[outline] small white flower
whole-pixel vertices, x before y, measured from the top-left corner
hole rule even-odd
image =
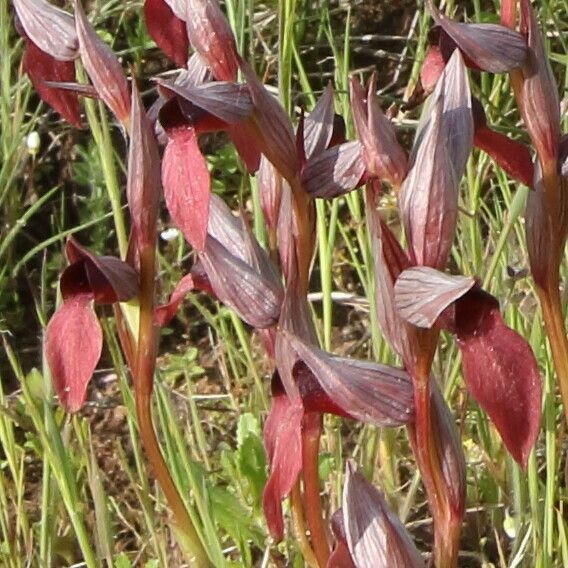
[[[160,234],[160,236],[164,241],[169,242],[177,238],[179,234],[179,230],[176,228],[172,227],[162,231]]]
[[[41,142],[40,137],[37,131],[32,131],[27,135],[26,143],[28,151],[31,155],[36,155],[39,151]]]

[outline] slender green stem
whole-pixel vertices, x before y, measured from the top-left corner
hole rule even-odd
[[[299,547],[305,562],[311,568],[318,568],[318,563],[313,550],[307,538],[306,531],[306,525],[302,503],[300,485],[300,481],[298,480],[292,489],[290,496],[290,505],[295,528],[298,540],[298,545]]]
[[[103,175],[107,192],[111,206],[116,233],[121,257],[125,259],[128,246],[128,241],[121,201],[121,192],[117,174],[113,146],[105,110],[103,105],[99,102],[98,113],[94,101],[86,101],[85,107],[88,122],[100,156]]]

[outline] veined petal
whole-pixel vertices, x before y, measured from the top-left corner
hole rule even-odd
[[[315,156],[309,160],[303,169],[301,178],[305,191],[313,197],[330,198],[337,197],[353,190],[362,182],[365,167],[362,157],[362,148],[359,141],[351,141],[330,148]]]
[[[297,175],[299,167],[294,134],[290,119],[280,104],[266,89],[249,65],[242,59],[239,65],[249,87],[254,105],[254,111],[250,122],[254,129],[256,146],[287,180],[293,183]]]
[[[228,124],[233,124],[241,121],[249,117],[253,110],[253,104],[246,85],[219,81],[192,86],[186,86],[174,81],[157,80],[159,85],[178,96],[183,100],[188,102],[213,115]]]
[[[529,50],[527,61],[522,70],[523,79],[522,86],[522,99],[519,104],[523,119],[541,161],[554,161],[558,159],[561,132],[560,127],[560,108],[558,90],[530,0],[521,0],[521,29],[526,38]]]
[[[147,29],[150,36],[158,46],[177,66],[182,67],[186,64],[189,47],[189,43],[185,21],[177,17],[172,10],[171,6],[164,0],[145,0],[144,5],[144,15]]]
[[[81,60],[94,86],[101,98],[121,123],[127,126],[130,118],[130,108],[131,98],[126,78],[121,65],[116,56],[106,43],[99,38],[94,29],[87,19],[80,0],[75,0],[75,21]]]
[[[408,423],[413,417],[414,400],[411,379],[405,371],[388,366],[370,362],[333,356],[311,345],[283,329],[280,334],[290,344],[291,348],[310,370],[317,379],[327,394],[336,405],[346,413],[358,420],[381,426],[397,426]]]
[[[161,191],[160,166],[160,159],[157,144],[151,124],[146,115],[136,83],[133,81],[131,113],[129,120],[130,126],[130,138],[128,162],[127,189],[126,189],[132,224],[133,224],[138,245],[153,245],[155,241]]]
[[[424,568],[424,562],[405,529],[395,515],[391,512],[379,491],[365,479],[363,475],[357,471],[353,462],[348,462],[342,504],[346,535],[350,553],[355,563],[358,568]]]
[[[270,230],[275,231],[278,223],[279,214],[284,180],[281,175],[265,156],[261,156],[260,165],[257,177],[261,206],[266,224]]]
[[[402,271],[411,265],[410,260],[398,241],[386,224],[382,220],[377,209],[377,191],[368,183],[366,189],[367,213],[367,219],[371,240],[375,281],[375,296],[379,323],[383,334],[394,350],[401,356],[409,353],[408,325],[401,317],[395,305],[395,295],[394,288],[396,280]]]
[[[42,51],[59,61],[70,61],[76,58],[78,54],[78,42],[74,19],[72,15],[43,0],[14,0],[14,6],[20,22],[28,38]]]
[[[217,0],[186,0],[186,19],[187,31],[190,43],[210,69],[217,80],[224,81],[235,81],[238,69],[237,52],[235,38],[227,20],[221,10]]]
[[[434,20],[455,43],[468,59],[480,69],[494,73],[500,73],[510,71],[523,65],[527,55],[526,45],[521,35],[513,30],[497,24],[478,24],[458,23],[448,18],[438,10],[431,0],[428,0],[428,6]]]
[[[81,128],[80,106],[77,93],[59,88],[50,87],[48,82],[74,82],[76,77],[75,72],[75,64],[73,60],[63,61],[57,60],[39,48],[31,41],[27,39],[23,61],[23,66],[32,84],[41,98],[66,120],[77,128]]]
[[[544,186],[541,163],[537,159],[535,163],[534,190],[529,192],[526,206],[525,221],[526,238],[530,269],[535,282],[541,287],[546,288],[552,270],[556,270],[560,264],[563,256],[568,232],[568,176],[562,172],[562,156],[568,149],[568,137],[564,137],[560,147],[561,157],[559,171],[560,190],[558,196],[558,201],[552,210]]]
[[[456,51],[444,71],[431,98],[427,114],[427,119],[418,133],[411,159],[411,168],[402,186],[399,198],[400,207],[410,248],[416,264],[441,269],[445,267],[454,238],[457,215],[459,185],[473,142],[473,122],[471,108],[471,99],[465,66],[460,54]]]
[[[220,243],[212,236],[208,235],[204,249],[199,256],[207,274],[213,290],[220,301],[232,308],[248,323],[254,327],[260,329],[272,326],[277,323],[280,313],[283,297],[283,293],[281,285],[264,276],[241,259],[233,255]]]
[[[305,154],[308,159],[313,156],[322,152],[328,147],[333,135],[334,117],[334,91],[332,85],[328,84],[320,97],[311,113],[306,116],[304,127],[304,144]]]
[[[63,407],[69,412],[77,412],[83,406],[86,396],[86,389],[100,357],[102,348],[102,332],[96,315],[93,310],[93,297],[89,294],[80,294],[65,301],[52,317],[46,329],[45,336],[45,353],[52,376],[54,388]]]
[[[207,165],[199,147],[195,130],[191,128],[179,129],[168,132],[170,139],[164,153],[162,164],[162,179],[165,200],[169,211],[175,224],[183,233],[188,242],[199,251],[204,251],[209,213],[210,191],[210,178]]]
[[[352,78],[350,86],[351,100],[358,137],[363,147],[363,159],[368,173],[395,186],[399,187],[407,172],[407,157],[405,152],[397,141],[393,125],[383,113],[376,96],[376,78],[374,74],[369,81],[368,90],[366,95],[355,78]]]
[[[469,391],[488,415],[501,435],[504,443],[514,459],[524,468],[539,432],[541,413],[541,380],[536,360],[530,346],[518,333],[506,326],[500,313],[497,300],[482,290],[472,290],[456,303],[456,336],[461,353],[464,377]]]
[[[105,304],[127,301],[138,294],[138,275],[134,268],[125,262],[117,258],[109,256],[97,256],[81,245],[71,236],[65,245],[65,254],[71,264],[63,273],[61,279],[61,291],[65,301],[75,296],[89,292],[96,303]]]
[[[412,267],[402,271],[395,284],[395,304],[402,317],[410,323],[418,327],[431,328],[442,312],[471,289],[476,283],[475,278],[458,275],[449,275],[428,267]]]

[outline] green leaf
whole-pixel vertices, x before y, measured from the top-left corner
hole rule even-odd
[[[257,509],[259,509],[263,490],[267,480],[266,469],[266,458],[261,433],[259,421],[257,417],[250,413],[246,413],[240,416],[237,428],[237,441],[238,445],[237,456],[237,464],[241,475],[248,480],[253,500],[253,506]]]
[[[114,564],[114,568],[132,568],[132,565],[127,555],[123,552],[118,555],[115,560]]]

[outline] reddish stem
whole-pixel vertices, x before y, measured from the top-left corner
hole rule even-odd
[[[306,517],[311,535],[312,546],[320,568],[325,568],[330,554],[330,549],[325,525],[322,514],[320,495],[319,468],[319,450],[322,427],[322,415],[318,413],[307,413],[304,418],[302,429],[302,464],[304,484],[304,506]]]
[[[421,347],[421,352],[411,374],[413,379],[415,404],[415,421],[413,434],[414,440],[414,451],[427,495],[434,522],[434,565],[438,568],[451,568],[457,565],[457,557],[459,549],[459,540],[461,529],[461,515],[456,515],[449,501],[447,484],[443,476],[441,460],[438,450],[437,437],[432,425],[431,393],[430,388],[430,374],[432,361],[438,338],[438,332],[435,330],[418,333],[417,340]]]
[[[188,551],[194,558],[194,565],[200,568],[212,566],[180,495],[174,483],[162,454],[153,424],[151,408],[151,404],[156,356],[157,337],[154,322],[153,310],[155,269],[155,250],[153,246],[146,246],[140,252],[140,314],[138,342],[134,374],[134,391],[140,436],[149,462],[173,513],[176,524],[184,537],[184,544],[188,546]]]

